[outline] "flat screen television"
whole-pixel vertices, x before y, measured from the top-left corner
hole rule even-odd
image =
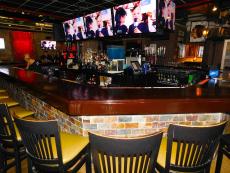
[[[111,9],[107,9],[90,14],[84,16],[85,27],[86,31],[86,38],[95,38],[104,37],[113,36],[112,18]]]
[[[48,50],[56,50],[56,41],[45,40],[41,40],[41,49]]]
[[[168,30],[175,30],[175,10],[176,6],[174,0],[158,0],[158,23],[160,28]]]
[[[83,17],[80,17],[73,19],[63,22],[64,31],[65,35],[66,41],[71,41],[82,40],[86,38]]]
[[[138,1],[122,5],[116,6],[113,8],[114,14],[114,31],[115,35],[122,35],[140,33],[145,33],[156,32],[156,4],[157,0],[140,0],[142,1]]]
[[[5,49],[5,45],[4,38],[0,38],[0,49]]]

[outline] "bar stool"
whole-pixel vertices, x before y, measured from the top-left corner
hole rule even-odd
[[[45,172],[58,172],[62,173],[69,172],[77,172],[86,162],[86,172],[91,173],[91,167],[89,149],[89,143],[88,138],[73,134],[69,134],[61,132],[59,132],[57,121],[37,121],[27,120],[15,118],[16,124],[22,137],[22,140],[26,148],[26,152],[28,157],[28,172],[32,172],[32,164],[38,171]]]
[[[0,103],[4,103],[5,104],[9,107],[11,107],[19,105],[19,103],[14,100],[10,98],[3,98],[5,99],[0,99]]]
[[[9,98],[8,93],[6,92],[0,92],[0,99],[4,99]]]
[[[14,100],[10,98],[3,98],[5,99],[0,99],[0,103],[4,103],[5,104],[9,107],[9,111],[12,116],[15,116],[19,118],[24,118],[30,116],[34,114],[34,112],[30,111],[27,110],[19,105],[19,103]]]
[[[222,163],[223,155],[227,156],[229,160],[230,158],[230,134],[226,134],[222,136],[220,142],[219,148],[218,151],[218,155],[216,165],[215,173],[220,173]]]
[[[4,172],[5,172],[12,167],[16,165],[16,173],[21,173],[21,161],[25,159],[26,157],[26,152],[21,140],[21,137],[16,126],[12,121],[12,117],[9,112],[8,108],[6,104],[0,104],[0,153],[0,165],[3,171]]]
[[[151,173],[155,172],[156,162],[157,157],[162,136],[162,132],[153,134],[140,137],[132,138],[115,138],[98,135],[90,133],[89,134],[90,143],[92,156],[94,165],[95,172],[100,173],[104,172],[105,173],[110,172],[117,173],[115,172],[124,173],[128,172],[143,173]]]
[[[167,139],[162,140],[162,144],[161,145],[160,150],[157,161],[157,168],[160,172],[169,173],[170,171],[187,172],[202,172],[209,173],[211,164],[213,157],[215,151],[219,142],[219,140],[223,132],[226,122],[224,122],[219,124],[201,127],[196,126],[174,125],[169,125]]]

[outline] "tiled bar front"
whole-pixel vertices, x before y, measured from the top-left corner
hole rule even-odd
[[[115,115],[109,116],[105,115],[101,116],[95,116],[91,115],[85,116],[77,115],[79,116],[71,116],[46,103],[46,102],[33,95],[26,89],[22,86],[16,83],[8,82],[2,78],[0,82],[1,87],[7,89],[12,98],[20,102],[20,104],[26,107],[26,108],[35,112],[35,118],[40,119],[57,120],[61,130],[71,133],[76,133],[81,135],[86,136],[88,131],[91,131],[106,135],[119,136],[125,136],[125,137],[142,135],[151,133],[155,132],[159,130],[166,130],[170,123],[182,124],[191,125],[205,125],[217,123],[222,121],[228,119],[229,115],[222,113],[205,113],[183,114],[158,114],[144,115]]]

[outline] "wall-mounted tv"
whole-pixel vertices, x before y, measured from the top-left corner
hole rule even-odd
[[[114,27],[115,35],[123,35],[128,34],[143,33],[156,32],[156,0],[140,0],[142,1],[138,1],[122,5],[116,6],[115,6],[113,10],[114,12]]]
[[[82,40],[86,38],[83,17],[80,17],[73,19],[63,22],[64,31],[65,35],[66,41],[71,41]]]
[[[41,40],[41,49],[48,50],[55,50],[56,48],[56,41],[45,40]]]
[[[159,0],[158,5],[158,19],[159,27],[161,27],[163,29],[171,30],[175,30],[175,10],[176,4],[175,6],[174,0]]]
[[[0,38],[0,49],[5,49],[5,45],[4,38]]]
[[[95,38],[104,37],[113,36],[112,18],[111,9],[107,9],[97,12],[84,16],[85,25],[86,31],[86,38]]]

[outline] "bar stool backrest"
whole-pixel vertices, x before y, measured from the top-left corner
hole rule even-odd
[[[95,173],[111,173],[111,172],[115,173],[119,173],[132,172],[137,173],[142,172],[146,173],[155,172],[156,161],[159,150],[160,143],[162,138],[162,132],[151,135],[135,138],[127,138],[129,139],[121,138],[114,138],[102,136],[90,133],[89,134],[91,149],[93,160],[94,165]]]
[[[60,172],[64,171],[63,166],[61,147],[60,136],[57,123],[56,121],[31,121],[19,119],[15,118],[15,121],[19,129],[20,135],[21,133],[22,140],[26,148],[27,155],[28,155],[32,162],[32,163],[36,165],[38,169],[42,169],[43,164],[44,165],[49,166],[55,165],[55,168],[58,164]]]
[[[1,146],[10,147],[16,147],[16,143],[17,143],[15,127],[11,116],[9,112],[8,108],[6,104],[0,104],[0,142]],[[4,149],[4,148],[5,147],[1,148]]]
[[[185,172],[193,172],[202,170],[206,170],[210,169],[210,165],[215,151],[218,144],[220,138],[223,132],[226,122],[224,122],[217,125],[214,125],[202,127],[193,126],[173,125],[169,125],[168,134],[166,158],[166,163],[165,167],[166,173],[170,170]],[[177,147],[174,148],[175,155],[175,159],[171,159],[173,145]]]

